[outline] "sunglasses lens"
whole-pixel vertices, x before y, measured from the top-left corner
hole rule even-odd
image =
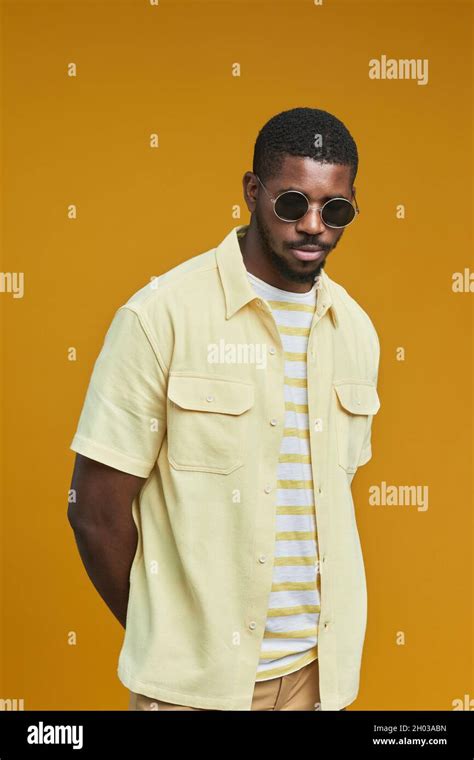
[[[355,210],[353,206],[349,201],[342,199],[335,199],[327,202],[322,212],[322,219],[325,225],[336,227],[340,227],[348,225],[354,218],[355,214]]]
[[[275,210],[278,216],[284,220],[295,221],[299,219],[305,215],[308,209],[308,204],[306,198],[301,194],[293,191],[289,191],[282,194],[275,203]]]

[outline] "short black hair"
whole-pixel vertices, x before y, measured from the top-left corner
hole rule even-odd
[[[358,153],[356,144],[349,131],[341,121],[327,111],[305,107],[300,107],[282,112],[272,117],[260,130],[255,143],[253,161],[253,173],[258,175],[262,182],[279,174],[285,155],[309,157],[322,163],[348,165],[352,167],[350,180],[352,185],[358,170]],[[321,145],[315,145],[316,135],[321,135]]]

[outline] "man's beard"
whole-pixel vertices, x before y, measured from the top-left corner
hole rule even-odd
[[[305,271],[299,272],[292,268],[283,257],[276,254],[272,246],[269,234],[257,211],[255,211],[256,222],[260,237],[262,247],[264,254],[274,268],[287,280],[297,283],[308,283],[312,284],[321,271],[324,267],[326,262],[326,258],[312,269],[309,268]]]

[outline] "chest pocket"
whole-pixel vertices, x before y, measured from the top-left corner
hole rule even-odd
[[[167,423],[168,445],[168,460],[175,469],[228,474],[243,465],[246,436],[248,432],[249,418],[249,410],[254,402],[254,389],[252,384],[236,381],[199,376],[170,375],[168,385],[168,416]]]
[[[376,386],[369,381],[361,380],[346,380],[333,383],[336,396],[336,429],[339,465],[349,473],[353,473],[357,470],[362,451],[370,441],[372,417],[380,409],[380,402],[377,391]]]

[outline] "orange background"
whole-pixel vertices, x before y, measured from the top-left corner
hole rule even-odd
[[[1,515],[2,601],[0,698],[24,699],[24,709],[127,709],[128,693],[115,674],[124,632],[97,593],[83,568],[66,514],[74,454],[69,450],[94,362],[115,310],[149,279],[218,244],[232,227],[250,220],[242,196],[242,175],[252,167],[253,146],[259,129],[274,113],[300,106],[328,109],[345,123],[357,142],[361,163],[355,185],[361,213],[325,267],[371,315],[381,341],[379,390],[382,406],[373,423],[373,460],[354,477],[353,491],[368,580],[368,621],[359,696],[349,709],[449,710],[466,694],[474,698],[472,663],[473,557],[472,294],[452,292],[452,273],[474,267],[472,248],[472,2],[350,2],[298,0],[271,2],[161,0],[156,8],[146,0],[13,1],[2,3],[2,271],[24,272],[25,290],[22,300],[2,292],[2,432]],[[429,58],[429,82],[370,80],[367,62],[384,54],[394,58]],[[429,486],[429,508],[369,506],[369,487],[382,484]],[[68,205],[77,204],[78,219],[67,219]],[[406,219],[395,218],[397,204],[406,206]],[[78,65],[75,79],[66,74],[70,62]],[[149,147],[152,133],[159,134],[159,148]],[[241,63],[241,77],[232,76],[233,63]],[[67,360],[70,346],[77,349],[77,361]],[[396,349],[405,347],[405,361],[397,361]],[[71,630],[78,637],[75,646],[67,642]],[[396,644],[399,631],[405,633],[405,645]]]

